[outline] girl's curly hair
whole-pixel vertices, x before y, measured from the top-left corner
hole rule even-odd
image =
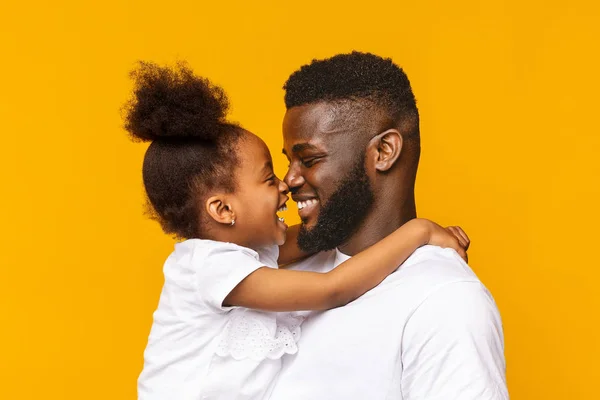
[[[235,151],[238,140],[243,135],[243,128],[226,120],[229,102],[223,89],[212,84],[208,79],[196,76],[186,63],[180,62],[173,67],[165,67],[149,62],[141,62],[130,74],[134,82],[133,96],[123,107],[124,126],[133,140],[151,142],[145,154],[143,166],[143,180],[150,206],[151,217],[159,222],[165,232],[181,238],[201,237],[202,200],[210,190],[217,188],[232,192],[235,188],[234,170],[238,162]]]

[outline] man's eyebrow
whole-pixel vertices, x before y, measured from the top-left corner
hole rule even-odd
[[[315,150],[319,149],[315,145],[308,143],[298,143],[300,144],[295,144],[292,148],[292,153],[297,153],[306,150]],[[282,153],[287,156],[287,152],[283,148]]]

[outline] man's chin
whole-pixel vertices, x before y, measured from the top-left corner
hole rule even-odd
[[[309,217],[304,217],[306,218],[301,218],[301,224],[303,229],[307,231],[309,231],[313,229],[317,224],[317,218]]]

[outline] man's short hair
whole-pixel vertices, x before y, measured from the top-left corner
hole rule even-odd
[[[374,104],[383,111],[395,122],[409,128],[404,132],[411,136],[419,136],[419,120],[415,97],[412,91],[408,78],[402,69],[389,58],[383,58],[373,54],[354,51],[348,54],[340,54],[324,60],[314,60],[309,64],[303,66],[291,75],[283,87],[285,91],[285,102],[287,109],[297,106],[324,101],[336,103],[344,103],[348,101],[354,103],[369,103]]]

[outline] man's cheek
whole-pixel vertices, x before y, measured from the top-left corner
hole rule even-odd
[[[326,201],[330,195],[334,192],[338,182],[338,175],[330,174],[315,174],[313,181],[311,185],[315,191],[320,200]]]
[[[316,169],[307,174],[305,174],[306,180],[311,186],[315,190],[321,192],[327,192],[330,184],[331,186],[331,180],[336,178],[332,174]]]

